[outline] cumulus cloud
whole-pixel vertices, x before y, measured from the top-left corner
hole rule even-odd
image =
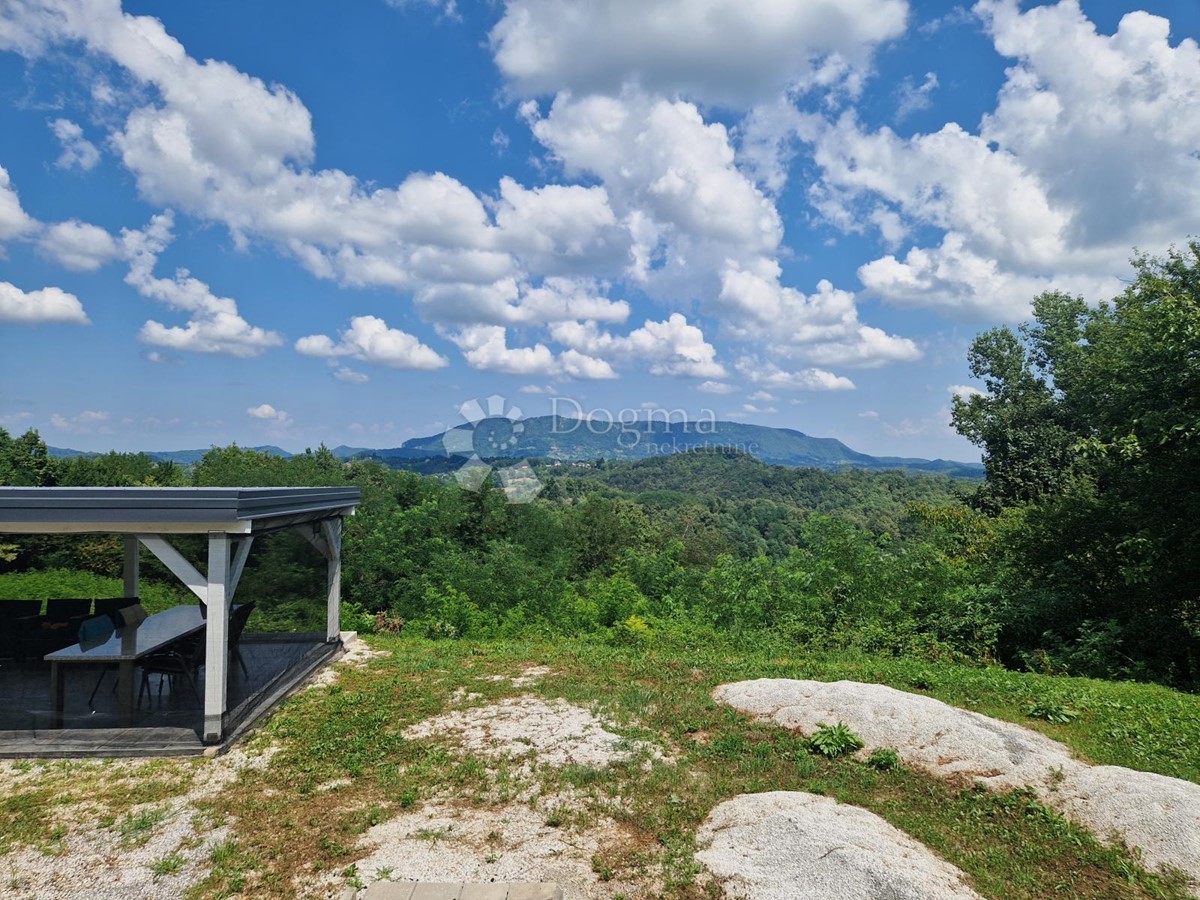
[[[815,83],[845,80],[866,64],[875,45],[904,33],[909,8],[905,0],[722,0],[613,0],[603,3],[549,0],[507,0],[504,16],[489,35],[497,64],[515,92],[528,97],[568,90],[580,93],[615,93],[631,79],[647,90],[667,95],[686,94],[708,102],[743,105]]]
[[[935,132],[902,138],[887,129],[866,130],[848,113],[824,129],[813,145],[822,176],[813,198],[828,220],[852,232],[873,221],[891,244],[909,241],[908,250],[871,261],[859,270],[860,279],[872,293],[897,304],[932,307],[977,318],[1022,319],[1034,294],[1051,287],[1101,298],[1117,293],[1131,247],[1158,253],[1200,224],[1200,164],[1195,155],[1200,137],[1200,49],[1192,38],[1171,45],[1168,20],[1142,12],[1125,14],[1114,34],[1101,34],[1074,0],[1022,10],[1016,0],[981,0],[974,8],[999,53],[1013,60],[993,111],[983,116],[974,132],[952,122]],[[929,226],[943,231],[940,243],[926,247],[912,242],[912,236]]]
[[[808,368],[797,370],[785,370],[774,364],[751,357],[742,357],[735,368],[751,383],[775,390],[794,390],[817,391],[851,390],[855,389],[854,383],[848,378],[817,368]]]
[[[982,395],[985,393],[978,388],[967,385],[950,385],[947,389],[951,395],[965,400],[975,395]]]
[[[622,337],[603,331],[593,321],[557,323],[549,329],[555,340],[577,351],[591,356],[626,361],[641,360],[647,362],[651,373],[658,375],[677,375],[708,378],[724,377],[726,370],[715,358],[715,347],[706,341],[700,328],[689,323],[683,314],[675,313],[662,322],[647,320],[643,326]]]
[[[300,338],[295,345],[297,352],[306,355],[330,358],[348,357],[359,361],[403,369],[436,369],[449,365],[446,359],[414,336],[398,329],[390,328],[383,319],[373,316],[358,316],[351,319],[349,328],[341,331],[337,342],[325,335],[313,335]]]
[[[341,366],[333,371],[333,377],[338,380],[348,383],[357,384],[367,383],[370,377],[364,373],[353,370],[345,366]]]
[[[498,66],[517,95],[556,94],[544,116],[532,100],[519,111],[550,158],[573,183],[529,187],[502,178],[493,194],[478,194],[445,172],[412,173],[393,186],[375,186],[339,169],[317,169],[311,114],[297,95],[218,60],[194,60],[155,18],[125,14],[117,0],[40,0],[7,7],[0,15],[0,45],[33,57],[55,44],[75,43],[116,63],[136,89],[124,92],[108,82],[92,95],[118,125],[106,142],[132,176],[143,199],[225,225],[238,247],[259,239],[291,256],[317,277],[356,287],[386,286],[413,297],[419,315],[453,335],[471,365],[502,371],[550,372],[584,378],[613,377],[608,359],[570,344],[560,351],[534,339],[525,347],[508,347],[510,328],[554,330],[574,322],[624,323],[631,311],[620,286],[643,291],[673,310],[694,308],[730,326],[720,332],[734,340],[755,340],[755,329],[782,330],[793,324],[784,317],[795,308],[778,277],[784,227],[773,200],[790,141],[809,138],[818,126],[777,109],[774,121],[743,131],[742,170],[729,128],[701,112],[711,103],[745,105],[813,88],[852,95],[868,67],[873,47],[904,32],[908,13],[906,0],[816,0],[801,5],[780,0],[618,1],[619,14],[605,16],[592,4],[510,0],[491,38]],[[147,321],[141,339],[158,346],[251,356],[283,339],[242,319],[233,300],[217,296],[185,271],[168,280],[151,275],[156,249],[133,248],[129,283],[143,294],[190,313],[182,328]],[[843,316],[835,346],[807,357],[823,365],[879,363],[914,357],[915,346]],[[671,351],[650,369],[657,374],[720,378],[723,371],[703,339],[689,345],[680,334],[653,334],[649,324],[628,336]],[[781,298],[773,324],[726,301],[727,272],[752,272]],[[26,228],[7,208],[0,189],[0,236]],[[79,148],[83,131],[64,119],[62,138]],[[87,267],[100,256],[77,253],[62,258]],[[799,359],[791,342],[780,347]]]
[[[23,210],[17,193],[6,170],[0,166],[0,242],[27,234],[36,228],[36,222]]]
[[[130,270],[124,280],[145,297],[160,301],[175,309],[189,313],[190,318],[185,325],[170,327],[149,319],[138,333],[144,343],[176,350],[221,354],[238,357],[255,357],[266,349],[284,343],[279,334],[249,324],[239,313],[235,300],[215,296],[207,284],[192,277],[186,269],[179,269],[171,279],[154,277],[153,272],[158,256],[172,241],[173,215],[169,212],[155,216],[145,229],[138,231],[125,230],[122,234],[123,251],[130,260]]]
[[[277,409],[269,404],[264,403],[258,406],[249,408],[245,411],[251,417],[281,428],[285,428],[291,425],[293,421],[292,417],[285,411]]]
[[[78,298],[56,287],[48,287],[27,292],[11,283],[0,281],[0,321],[24,324],[57,323],[78,324],[88,324],[89,320]]]
[[[73,219],[49,226],[42,231],[38,239],[38,244],[43,253],[65,267],[75,271],[94,271],[104,264],[119,257],[122,252],[120,245],[105,229]]]
[[[709,380],[697,385],[697,390],[705,393],[718,394],[729,394],[737,391],[737,388],[726,383]]]
[[[100,153],[96,146],[83,137],[82,127],[66,118],[58,118],[49,123],[49,127],[60,143],[62,150],[55,163],[58,168],[68,169],[77,167],[84,171],[89,171],[97,165],[100,159]]]

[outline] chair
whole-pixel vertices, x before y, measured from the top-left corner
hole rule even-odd
[[[140,601],[138,597],[123,597],[121,598],[99,598],[95,600],[95,604],[94,611],[95,615],[106,615],[110,617],[115,613],[126,607],[138,604]]]
[[[202,705],[203,701],[196,686],[196,677],[199,667],[204,663],[206,642],[203,634],[198,634],[177,642],[169,648],[144,656],[138,663],[142,672],[137,701],[138,708],[140,707],[143,694],[150,695],[150,674],[159,674],[158,694],[161,699],[164,678],[170,678],[173,684],[176,677],[181,676],[185,678],[198,702]]]
[[[25,656],[22,637],[26,620],[36,619],[40,613],[42,600],[0,600],[0,657],[11,657],[23,661]]]
[[[81,646],[86,644],[94,646],[104,642],[112,635],[115,629],[112,619],[108,615],[100,614],[84,620],[79,626],[78,635]],[[117,671],[117,664],[105,664],[102,669],[88,701],[89,708],[95,709],[92,705],[96,694],[106,674],[110,671]]]
[[[248,619],[256,606],[256,601],[234,607],[231,614],[228,629],[228,646],[230,656],[236,659],[242,670],[244,675],[248,677],[248,670],[240,651],[240,640]]]

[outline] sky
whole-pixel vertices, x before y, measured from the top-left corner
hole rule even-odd
[[[83,450],[164,450],[226,445],[389,447],[463,423],[462,403],[497,395],[506,410],[621,418],[657,410],[798,429],[869,453],[971,460],[980,453],[949,427],[951,397],[974,390],[966,349],[980,330],[1024,320],[1037,293],[1060,289],[1100,303],[1123,290],[1134,252],[1162,253],[1200,232],[1200,5],[1188,0],[978,0],[391,0],[180,3],[104,0],[0,1],[0,428]]]

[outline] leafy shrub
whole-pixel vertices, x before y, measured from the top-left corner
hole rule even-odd
[[[836,758],[856,751],[863,748],[864,744],[861,738],[849,729],[845,723],[841,722],[833,726],[820,723],[817,729],[809,739],[809,750],[829,758]]]
[[[651,636],[651,631],[647,622],[641,617],[635,614],[615,624],[613,628],[613,640],[619,644],[636,646],[647,643]]]
[[[1064,724],[1070,722],[1078,716],[1078,712],[1066,706],[1060,701],[1052,699],[1041,699],[1033,702],[1026,707],[1025,714],[1031,718],[1037,718],[1057,724]]]
[[[889,771],[898,768],[899,764],[899,758],[896,750],[892,748],[878,748],[872,752],[867,761],[867,765],[879,771]]]

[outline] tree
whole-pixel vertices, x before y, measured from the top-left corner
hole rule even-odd
[[[1115,300],[1089,309],[1081,299],[1057,293],[1042,294],[1034,303],[1034,320],[1015,333],[1003,327],[978,336],[969,356],[972,373],[985,380],[986,394],[955,402],[953,422],[960,432],[984,448],[988,479],[979,501],[984,508],[1030,505],[1026,531],[1015,536],[1019,568],[1031,602],[1024,608],[1026,630],[1045,627],[1047,642],[1060,641],[1069,657],[1085,639],[1111,656],[1112,667],[1136,661],[1186,684],[1195,681],[1200,638],[1200,489],[1200,243],[1192,242],[1185,251],[1172,250],[1164,259],[1145,256],[1134,259],[1135,279]]]
[[[1087,307],[1082,299],[1051,291],[1034,300],[1035,322],[1021,327],[1020,336],[1007,327],[996,327],[976,337],[968,353],[971,376],[985,380],[986,393],[953,398],[952,424],[962,434],[984,450],[986,481],[977,498],[980,506],[993,512],[1007,505],[1032,502],[1064,490],[1076,473],[1078,438],[1070,412],[1063,400],[1063,386],[1056,379],[1059,361],[1073,361],[1079,353],[1079,321]]]

